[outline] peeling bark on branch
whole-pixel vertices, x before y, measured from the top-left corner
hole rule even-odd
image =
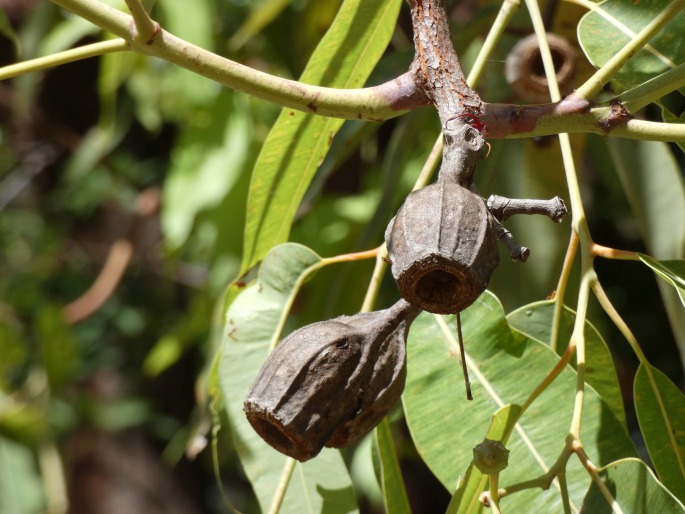
[[[411,69],[417,85],[434,104],[438,110],[443,127],[451,117],[469,115],[480,118],[481,101],[479,95],[468,86],[457,55],[452,44],[447,17],[441,0],[407,0],[411,10],[416,54]]]

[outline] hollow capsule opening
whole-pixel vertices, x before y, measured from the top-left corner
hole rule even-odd
[[[284,454],[303,462],[312,458],[318,454],[321,448],[315,449],[302,440],[291,437],[276,420],[252,414],[247,417],[254,429],[262,438],[265,441],[275,449]]]
[[[401,288],[401,292],[408,301],[429,312],[439,314],[453,314],[466,308],[474,301],[481,292],[473,282],[474,278],[466,271],[456,268],[435,267],[420,271],[412,281]]]

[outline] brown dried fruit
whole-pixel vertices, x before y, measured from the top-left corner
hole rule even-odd
[[[473,303],[486,288],[490,278],[499,263],[496,232],[494,228],[494,221],[482,198],[463,186],[443,180],[410,194],[388,226],[385,237],[390,259],[393,263],[392,272],[402,296],[407,301],[429,312],[441,314],[453,314],[461,311]]]
[[[310,325],[296,331],[285,338],[271,354],[259,372],[244,401],[244,410],[255,431],[268,443],[279,451],[300,461],[305,461],[316,456],[325,445],[331,447],[345,447],[355,442],[375,426],[398,401],[404,387],[406,372],[406,337],[410,324],[420,311],[402,299],[390,308],[382,311],[344,316]]]
[[[505,66],[505,77],[517,94],[530,103],[545,103],[551,101],[548,84],[544,69],[537,34],[530,34],[518,42],[507,56]],[[572,93],[576,85],[575,81],[577,54],[574,48],[564,37],[548,32],[546,36],[552,57],[556,74],[556,81],[563,97]]]

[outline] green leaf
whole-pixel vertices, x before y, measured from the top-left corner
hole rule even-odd
[[[250,13],[247,19],[229,40],[228,45],[231,51],[236,51],[241,48],[244,44],[261,31],[275,19],[293,0],[262,0],[264,1],[252,2],[250,6]]]
[[[462,313],[463,329],[474,398],[472,402],[466,400],[457,349],[453,318],[422,314],[415,321],[409,334],[407,384],[403,397],[408,424],[417,449],[429,467],[448,490],[452,491],[459,475],[471,463],[473,446],[482,441],[492,413],[508,404],[523,404],[532,391],[560,359],[548,346],[526,337],[508,326],[501,306],[492,293],[486,292],[468,309]],[[501,473],[500,481],[503,486],[538,477],[555,462],[564,444],[564,437],[571,425],[577,373],[568,365],[521,417],[507,445],[511,451],[509,467]],[[592,388],[586,387],[581,438],[592,461],[600,465],[635,453],[631,442],[621,424]],[[502,505],[503,511],[526,512],[533,500],[539,512],[561,512],[562,506],[556,481],[548,492],[525,491],[503,498]],[[572,503],[577,507],[588,489],[587,473],[575,461],[567,470],[569,491]]]
[[[27,514],[44,512],[43,495],[43,489],[41,480],[36,468],[34,456],[27,448],[6,439],[0,437],[0,513],[7,514]]]
[[[612,358],[609,350],[604,340],[597,330],[590,322],[586,320],[585,324],[586,364],[585,371],[587,383],[593,387],[611,410],[615,417],[626,427],[625,413],[620,386]],[[550,343],[555,305],[554,301],[543,301],[524,306],[507,315],[507,320],[512,328],[518,330],[528,337],[546,344]],[[561,356],[566,349],[572,333],[575,320],[575,312],[564,305],[561,318],[557,351]]]
[[[386,416],[375,429],[375,440],[377,447],[380,464],[380,480],[382,488],[386,514],[412,514],[404,484],[393,440],[390,424]]]
[[[171,166],[164,186],[163,197],[162,224],[167,241],[171,248],[178,248],[186,241],[198,213],[218,205],[229,192],[244,171],[252,135],[248,115],[241,105],[242,100],[226,90],[197,117],[205,120],[186,126],[183,130],[171,156]]]
[[[57,388],[67,385],[75,376],[80,363],[80,353],[70,327],[66,322],[60,309],[53,307],[49,307],[38,312],[37,326],[41,345],[44,367],[51,388]]]
[[[641,0],[637,2],[627,2],[623,0],[607,0],[585,15],[578,24],[578,36],[581,47],[592,64],[598,68],[602,66],[621,49],[634,38],[635,34],[653,20],[672,1],[668,0]],[[685,31],[685,12],[681,11],[657,34],[652,38],[647,46],[637,52],[613,78],[627,88],[636,86],[685,61],[685,42],[681,36]]]
[[[675,288],[685,308],[685,260],[670,260],[658,261],[647,255],[642,254],[638,254],[640,260],[652,269],[656,274]]]
[[[482,473],[471,462],[464,477],[460,477],[457,488],[448,507],[446,514],[468,514],[486,511],[484,505],[479,501],[481,493],[485,490],[488,482],[488,477]],[[494,415],[485,438],[492,440],[501,441],[505,446],[520,414],[521,408],[517,405],[508,405],[498,410]]]
[[[41,38],[37,52],[38,56],[48,56],[71,48],[82,39],[87,36],[96,34],[100,29],[83,18],[76,16],[69,16],[60,23],[55,25],[53,29]]]
[[[661,372],[647,363],[642,363],[638,369],[634,384],[634,398],[637,417],[652,462],[662,483],[683,502],[685,498],[685,395]]]
[[[600,476],[607,487],[611,498],[615,499],[615,505],[610,505],[594,480],[583,502],[581,514],[607,514],[619,512],[626,514],[638,514],[657,513],[661,514],[682,513],[685,508],[655,477],[653,473],[645,463],[635,458],[627,458],[609,464],[598,471]]]
[[[460,476],[457,488],[448,506],[446,514],[473,514],[491,512],[480,501],[480,495],[488,487],[488,476],[482,474],[472,462],[469,466],[464,476]]]
[[[657,260],[685,258],[685,184],[678,164],[665,143],[642,141],[630,141],[611,138],[608,143],[615,166],[641,234],[650,255]],[[666,284],[659,282],[659,287],[669,320],[681,354],[681,358],[685,363],[685,317],[682,312],[682,303],[676,292]]]
[[[296,211],[316,170],[324,158],[337,131],[342,124],[343,120],[320,117],[284,108],[269,134],[254,168],[248,201],[245,235],[245,249],[241,270],[246,271],[259,261],[272,247],[287,240]],[[340,88],[361,87],[382,55],[394,31],[401,0],[346,0],[330,28],[319,44],[300,79],[302,82]]]
[[[243,412],[243,399],[268,354],[273,339],[277,339],[282,316],[286,314],[303,281],[321,262],[320,256],[304,246],[289,243],[274,248],[263,261],[256,282],[239,294],[227,311],[223,353],[219,369],[221,390],[231,425],[235,446],[246,474],[252,485],[262,510],[266,513],[272,504],[278,485],[288,473],[293,472],[280,511],[284,513],[315,513],[330,508],[332,512],[356,512],[356,503],[350,477],[338,450],[324,449],[318,457],[305,463],[296,463],[291,470],[291,460],[278,452],[262,440],[252,428]]]

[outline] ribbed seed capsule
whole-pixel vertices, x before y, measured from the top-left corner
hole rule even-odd
[[[400,293],[405,300],[427,311],[440,314],[453,314],[461,311],[473,303],[486,288],[492,274],[499,263],[497,240],[493,226],[493,219],[482,198],[460,185],[442,180],[410,194],[386,229],[385,238],[392,266],[392,273],[397,283]]]
[[[410,325],[420,310],[401,300],[390,308],[382,311],[344,316],[310,325],[296,331],[283,340],[271,354],[258,374],[244,401],[244,410],[250,423],[260,436],[278,451],[303,462],[317,455],[324,446],[345,447],[355,442],[374,427],[398,401],[403,390],[406,376],[406,336]]]

